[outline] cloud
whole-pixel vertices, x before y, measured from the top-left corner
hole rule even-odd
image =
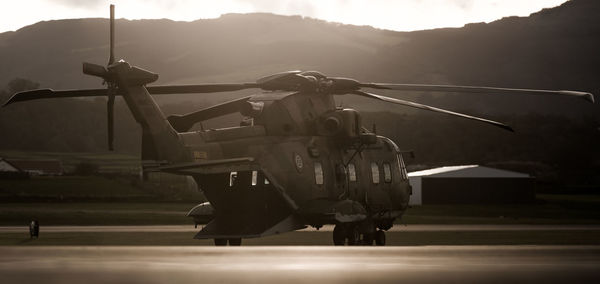
[[[301,15],[311,17],[317,16],[316,12],[319,7],[319,2],[311,1],[279,0],[281,1],[267,0],[238,0],[238,2],[251,6],[254,11],[261,12],[270,12],[278,14],[293,15]]]
[[[95,9],[105,4],[106,0],[48,0],[46,1],[50,4],[54,4],[72,8],[83,9]]]

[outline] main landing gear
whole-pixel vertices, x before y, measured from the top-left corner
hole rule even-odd
[[[240,238],[232,238],[228,239],[222,238],[217,238],[215,239],[214,240],[215,246],[227,246],[229,243],[229,246],[240,246],[242,242],[242,239]]]
[[[368,246],[373,245],[373,241],[378,246],[385,246],[386,240],[385,232],[382,230],[377,230],[373,227],[369,230],[362,230],[358,224],[338,224],[334,226],[333,235],[333,239],[334,245],[339,246],[347,245],[350,246],[360,245],[364,245]]]

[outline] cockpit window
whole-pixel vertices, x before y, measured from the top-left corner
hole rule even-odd
[[[378,163],[372,162],[371,164],[372,180],[373,184],[379,184],[380,180],[379,168],[377,164]]]
[[[390,164],[386,162],[387,163],[383,163],[384,176],[384,180],[386,183],[390,183],[392,180],[391,168]]]
[[[321,185],[324,183],[324,179],[322,165],[320,162],[315,162],[314,165],[315,177],[315,181],[317,185]]]

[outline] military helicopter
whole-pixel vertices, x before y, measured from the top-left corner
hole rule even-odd
[[[113,107],[116,96],[122,96],[135,119],[142,127],[142,164],[145,172],[163,172],[193,177],[209,202],[201,204],[191,209],[188,214],[196,224],[207,224],[194,237],[200,239],[214,239],[215,245],[240,245],[243,238],[254,238],[296,230],[312,226],[318,228],[326,224],[334,224],[333,243],[337,245],[386,245],[385,233],[406,210],[411,192],[402,153],[395,142],[362,127],[360,111],[336,106],[333,95],[354,95],[409,107],[461,117],[512,131],[511,127],[503,123],[368,92],[362,89],[411,91],[538,94],[571,96],[594,102],[593,94],[583,92],[440,85],[363,83],[352,79],[328,76],[315,71],[288,71],[261,78],[255,82],[224,84],[168,85],[157,86],[147,85],[159,79],[157,74],[131,65],[124,60],[114,61],[114,6],[110,5],[110,54],[107,67],[83,62],[83,73],[102,78],[108,88],[69,90],[41,89],[16,93],[5,105],[23,101],[52,98],[108,96],[108,148],[113,150]],[[186,114],[165,117],[151,95],[228,92],[244,89],[261,89],[261,92]],[[241,113],[244,118],[237,127],[196,131],[190,131],[194,124],[231,113]]]

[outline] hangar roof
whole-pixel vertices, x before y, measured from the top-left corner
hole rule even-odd
[[[21,169],[20,169],[8,161],[2,158],[0,158],[0,172],[21,172]]]
[[[447,177],[462,177],[485,178],[527,178],[531,177],[527,174],[504,170],[476,165],[463,165],[459,166],[451,166],[436,168],[408,173],[408,177],[423,177],[421,176],[446,178]]]

